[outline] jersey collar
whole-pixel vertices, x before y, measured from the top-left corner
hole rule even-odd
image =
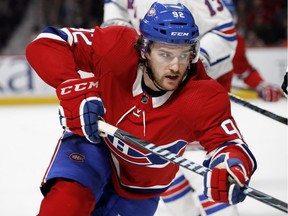
[[[143,65],[139,64],[137,72],[137,76],[135,82],[134,82],[132,91],[133,97],[134,97],[140,94],[143,94],[144,92],[141,84],[143,75]],[[170,97],[174,91],[167,91],[167,92],[161,95],[157,96],[152,96],[152,104],[153,108],[155,108],[159,107],[165,103]]]

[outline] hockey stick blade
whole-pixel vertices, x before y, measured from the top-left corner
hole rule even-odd
[[[119,138],[121,140],[128,142],[149,152],[157,155],[163,159],[169,161],[173,163],[196,173],[203,176],[207,172],[211,171],[210,169],[198,164],[191,161],[181,156],[171,152],[166,149],[149,142],[143,140],[129,133],[107,123],[99,119],[98,124],[99,130],[102,137],[109,135]],[[247,186],[245,186],[244,193],[248,196],[253,198],[268,205],[284,212],[288,213],[288,204],[278,199],[257,190]]]
[[[244,105],[243,106],[251,109],[263,115],[286,125],[288,125],[288,121],[287,118],[280,116],[267,110],[261,108],[241,98],[230,93],[229,92],[229,96],[232,101],[238,104]]]

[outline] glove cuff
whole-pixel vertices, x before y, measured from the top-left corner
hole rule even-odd
[[[99,89],[99,81],[95,78],[97,77],[91,77],[87,78],[79,79],[74,79],[66,81],[62,83],[57,87],[56,92],[57,95],[60,100],[64,100],[71,99],[84,95],[91,92],[95,92],[94,96],[98,95]]]
[[[257,70],[253,68],[251,68],[246,77],[243,77],[243,79],[244,83],[248,85],[249,87],[254,89],[255,88],[261,83],[263,82],[263,79]]]
[[[229,153],[224,153],[220,155],[213,160],[210,166],[210,168],[226,169],[229,174],[232,178],[230,181],[232,183],[236,183],[243,187],[245,183],[247,183],[249,180],[247,173],[242,161],[240,159],[236,158],[231,158],[229,157]]]
[[[227,167],[224,164],[220,166],[219,164],[224,162],[227,152],[230,159],[234,158],[239,160],[242,161],[243,166],[243,170],[246,170],[248,178],[254,173],[257,168],[257,164],[256,160],[254,156],[246,144],[227,143],[222,146],[221,146],[215,151],[211,153],[210,154],[204,162],[204,166],[211,168],[218,167]]]

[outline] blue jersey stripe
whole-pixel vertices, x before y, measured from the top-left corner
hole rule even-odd
[[[182,174],[180,177],[176,178],[173,182],[170,187],[177,185],[180,183],[184,182],[186,180],[184,176]]]
[[[166,198],[162,197],[163,201],[167,203],[170,202],[172,202],[182,197],[191,191],[191,189],[192,188],[188,187],[187,188],[180,192],[176,194],[175,195],[168,198]]]
[[[50,27],[46,27],[42,32],[43,33],[48,33],[56,35],[63,39],[64,41],[68,41],[68,35],[63,31],[59,29],[49,26]]]
[[[218,204],[215,206],[211,208],[207,209],[205,209],[206,214],[209,215],[224,209],[225,208],[229,207],[231,205],[224,203],[220,204]]]

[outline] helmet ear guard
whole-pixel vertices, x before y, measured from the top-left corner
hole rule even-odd
[[[148,40],[150,39],[144,38],[142,35],[143,42],[141,47],[141,51],[145,54],[149,51],[149,45],[153,42]]]
[[[191,53],[192,52],[190,63],[192,63],[192,64],[197,62],[199,58],[200,52],[200,41],[197,39],[196,39],[194,44],[190,47],[192,47]]]

